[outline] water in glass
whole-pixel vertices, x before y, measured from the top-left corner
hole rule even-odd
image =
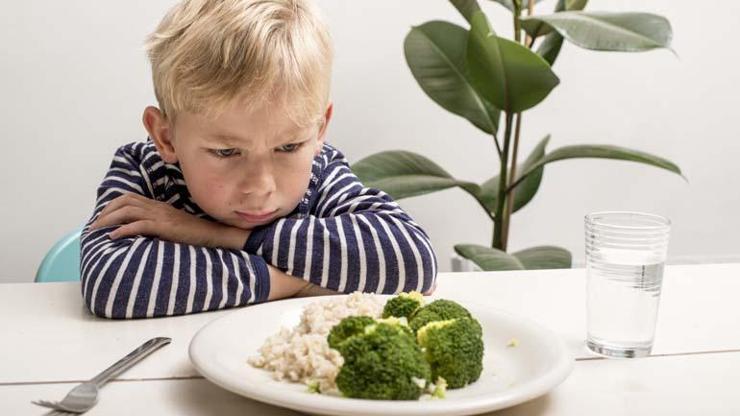
[[[588,338],[587,343],[589,348],[595,352],[613,356],[636,357],[648,355],[653,342],[665,259],[654,253],[636,250],[606,248],[591,253],[591,258],[587,265]]]

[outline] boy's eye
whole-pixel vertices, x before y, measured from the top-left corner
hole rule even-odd
[[[285,144],[278,147],[278,151],[282,152],[291,153],[296,151],[301,147],[302,143],[291,143],[289,144]]]
[[[231,149],[212,149],[211,152],[218,157],[223,158],[227,158],[236,155],[238,151],[234,148],[229,148]]]

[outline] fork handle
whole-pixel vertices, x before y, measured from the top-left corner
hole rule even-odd
[[[171,342],[171,338],[163,337],[157,337],[149,340],[102,372],[90,380],[90,382],[95,384],[97,388],[101,387],[113,378],[122,373],[134,365],[153,352]]]

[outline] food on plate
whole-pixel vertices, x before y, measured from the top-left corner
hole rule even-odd
[[[414,337],[398,323],[379,322],[368,326],[362,332],[348,338],[339,344],[338,349],[344,360],[336,380],[337,387],[345,397],[384,400],[416,400],[421,396],[431,379],[431,369]]]
[[[309,388],[324,394],[340,394],[336,388],[335,379],[344,360],[336,349],[330,348],[327,342],[327,336],[332,328],[344,318],[350,316],[368,316],[374,318],[380,318],[384,303],[384,299],[378,295],[356,292],[349,295],[316,301],[304,306],[298,325],[290,329],[283,328],[266,340],[259,351],[259,355],[248,358],[248,362],[255,367],[264,369],[270,372],[275,380],[286,380],[306,384]]]
[[[422,295],[417,292],[402,293],[383,302],[380,296],[356,292],[347,296],[314,302],[304,307],[299,325],[290,330],[284,328],[268,339],[259,351],[259,356],[249,358],[248,362],[254,366],[270,371],[277,380],[288,380],[307,384],[309,392],[363,399],[386,400],[413,400],[444,397],[447,388],[461,388],[479,379],[482,370],[483,346],[481,326],[465,307],[453,301],[441,299],[425,305]]]
[[[450,319],[471,317],[470,312],[460,304],[450,300],[441,299],[433,301],[429,304],[418,309],[411,317],[409,321],[409,325],[414,332],[416,332],[425,325],[430,322],[446,320]]]
[[[327,338],[329,347],[337,349],[339,344],[351,336],[364,332],[365,328],[370,325],[375,324],[376,320],[368,316],[351,316],[346,318],[345,318],[332,328]]]
[[[482,371],[482,362],[484,347],[482,340],[482,330],[480,325],[474,318],[458,318],[449,320],[429,322],[417,331],[418,343],[424,351],[426,361],[430,364],[433,378],[436,379],[440,377],[446,380],[448,387],[453,389],[463,387],[478,380]]]
[[[397,317],[404,317],[408,319],[414,312],[422,306],[424,302],[423,296],[418,290],[406,293],[400,293],[399,295],[388,300],[385,305],[382,314],[382,318]]]

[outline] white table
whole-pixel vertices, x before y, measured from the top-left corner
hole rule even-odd
[[[615,415],[649,415],[740,414],[740,329],[740,308],[735,300],[740,292],[740,264],[666,266],[655,347],[651,357],[635,360],[608,360],[595,357],[584,350],[585,324],[585,277],[583,269],[513,272],[440,274],[436,295],[469,304],[484,304],[533,319],[561,335],[572,350],[577,362],[573,374],[562,384],[546,396],[496,414],[509,415],[563,415],[586,414]],[[156,336],[170,336],[174,341],[104,388],[100,402],[88,415],[130,414],[259,415],[291,415],[295,412],[258,403],[220,389],[198,375],[188,360],[187,348],[194,333],[205,324],[230,312],[224,311],[169,318],[128,321],[113,321],[95,318],[86,311],[81,300],[78,283],[0,284],[0,414],[44,414],[43,410],[30,404],[33,399],[59,399],[75,384],[94,375],[147,339]]]

